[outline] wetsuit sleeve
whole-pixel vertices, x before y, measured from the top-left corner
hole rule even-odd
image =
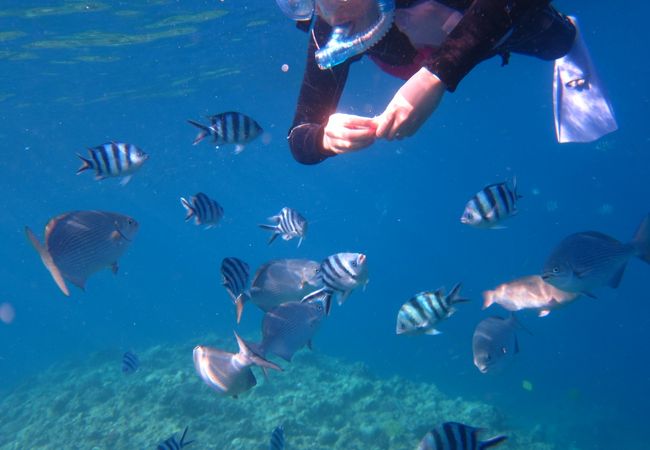
[[[449,91],[454,91],[461,80],[466,75],[480,62],[493,54],[494,47],[505,37],[516,22],[526,15],[534,13],[549,4],[551,0],[473,0],[464,13],[463,17],[438,49],[434,53],[431,61],[426,67],[446,84]]]
[[[316,44],[311,37],[307,52],[307,61],[294,118],[288,137],[289,144],[293,157],[299,162],[305,164],[316,164],[336,154],[325,149],[322,144],[324,129],[330,115],[335,112],[348,75],[350,62],[347,61],[328,70],[321,70],[318,66],[315,59]],[[313,30],[314,36],[319,43],[325,43],[330,31],[329,26],[324,22],[317,19]]]

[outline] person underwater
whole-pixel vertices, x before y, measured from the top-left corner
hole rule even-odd
[[[605,94],[575,20],[556,11],[546,0],[276,0],[282,11],[310,35],[307,62],[294,119],[288,135],[289,145],[295,159],[302,164],[315,164],[335,155],[361,150],[381,138],[392,140],[412,136],[437,108],[445,92],[454,92],[463,78],[482,61],[500,54],[504,66],[513,52],[555,62],[553,96],[557,138],[559,142],[591,142],[617,129],[613,109]],[[348,76],[350,65],[365,55],[369,56],[382,70],[405,81],[381,114],[371,118],[335,112]]]

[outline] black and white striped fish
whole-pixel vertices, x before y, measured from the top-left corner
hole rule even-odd
[[[237,319],[237,323],[240,322],[244,304],[250,297],[249,288],[249,267],[247,263],[235,257],[227,257],[222,260],[221,271],[224,286],[236,307]]]
[[[477,435],[482,429],[455,422],[445,422],[428,432],[421,441],[417,450],[484,450],[498,445],[508,438],[503,435],[496,436],[485,441],[478,441]]]
[[[517,210],[516,203],[522,197],[517,192],[516,179],[513,179],[512,188],[508,182],[504,182],[488,185],[471,198],[466,205],[463,214],[460,219],[461,223],[482,228],[504,228],[500,223],[501,221],[516,214]]]
[[[279,214],[273,216],[267,219],[276,223],[272,225],[268,224],[260,224],[259,226],[263,229],[272,231],[272,234],[268,242],[270,244],[279,236],[281,236],[283,240],[290,240],[295,237],[299,237],[298,247],[299,247],[307,231],[308,223],[304,217],[294,209],[287,207],[283,207]]]
[[[82,160],[82,166],[77,170],[77,175],[87,170],[91,169],[95,171],[95,180],[101,180],[108,177],[124,177],[119,184],[124,185],[130,180],[133,173],[141,167],[148,158],[147,154],[133,144],[112,142],[109,142],[102,145],[88,149],[89,157],[85,158],[79,154],[76,155]]]
[[[122,372],[126,374],[131,374],[137,371],[139,367],[140,363],[138,356],[130,351],[124,353],[122,360]]]
[[[338,301],[339,305],[343,304],[352,291],[359,286],[365,286],[368,281],[368,271],[366,261],[366,255],[359,253],[338,253],[328,257],[321,263],[320,270],[320,275],[323,285],[323,287],[305,296],[301,301],[306,302],[314,299],[318,297],[322,297],[325,304],[326,313],[329,314],[331,306],[331,299],[334,294],[339,294]]]
[[[186,210],[187,213],[185,219],[187,221],[194,217],[196,226],[197,225],[205,224],[207,229],[216,225],[223,216],[224,212],[220,204],[203,193],[199,192],[188,200],[182,197],[180,199],[182,205]]]
[[[271,435],[270,446],[270,450],[284,450],[285,446],[284,430],[282,424],[274,429]]]
[[[470,301],[468,299],[460,298],[459,295],[461,287],[461,283],[457,283],[452,289],[449,294],[445,296],[443,290],[439,289],[433,292],[426,291],[417,294],[402,305],[397,316],[396,334],[414,335],[423,334],[436,335],[441,333],[434,328],[439,322],[451,316],[455,311],[453,305],[457,303]]]
[[[195,441],[184,442],[185,437],[189,427],[186,427],[182,435],[180,440],[177,440],[175,434],[161,443],[157,446],[157,450],[179,450],[187,446]]]
[[[250,142],[260,135],[263,131],[260,125],[253,119],[241,113],[231,111],[213,115],[208,117],[211,125],[207,126],[192,120],[187,121],[201,130],[196,137],[193,143],[195,145],[202,141],[206,137],[211,135],[216,146],[227,144],[236,144],[235,154],[237,154],[244,150],[244,145]]]

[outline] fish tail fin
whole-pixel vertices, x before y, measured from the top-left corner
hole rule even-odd
[[[235,303],[237,324],[239,324],[241,320],[242,315],[245,302],[249,300],[250,299],[249,295],[245,293],[240,293],[242,294],[238,295],[234,302]]]
[[[451,305],[458,303],[468,302],[471,300],[469,299],[460,297],[460,291],[462,287],[462,283],[456,283],[458,284],[454,285],[452,289],[447,296],[448,303]]]
[[[82,164],[79,168],[76,173],[78,175],[85,171],[93,168],[93,166],[92,162],[84,157],[77,153],[77,156],[81,159],[82,163]]]
[[[189,220],[195,215],[195,211],[191,204],[185,198],[181,197],[180,201],[182,205],[186,210],[186,214],[185,221]]]
[[[636,232],[633,240],[633,244],[637,251],[637,256],[645,262],[650,264],[650,214],[648,214],[641,223],[638,228]]]
[[[494,292],[489,290],[483,292],[483,300],[484,298],[482,309],[486,309],[491,306],[494,302]]]
[[[196,145],[203,140],[206,136],[210,135],[210,128],[202,124],[192,120],[187,120],[187,122],[191,124],[200,129],[200,130],[193,142],[193,145]]]
[[[500,435],[489,439],[485,441],[481,441],[478,446],[478,449],[481,450],[487,449],[498,445],[505,441],[508,437],[504,435]]]
[[[27,237],[39,254],[43,263],[60,289],[66,296],[70,295],[64,279],[60,271],[54,262],[51,255],[44,246],[40,243],[35,235],[27,225],[25,231]]]
[[[186,426],[179,442],[179,448],[181,448],[182,450],[183,447],[188,445],[194,442],[194,440],[188,441],[189,442],[184,442],[184,440],[185,438],[189,427],[187,426]]]
[[[256,345],[252,343],[249,343],[244,340],[235,332],[235,336],[237,340],[239,348],[240,353],[244,355],[254,364],[262,368],[272,369],[282,371],[283,369],[279,366],[268,360],[263,357],[260,353],[263,353],[261,345]],[[253,350],[254,348],[257,352]]]

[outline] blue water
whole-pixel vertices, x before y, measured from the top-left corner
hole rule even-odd
[[[481,292],[515,277],[539,272],[548,252],[566,234],[593,228],[627,241],[650,208],[650,136],[646,128],[650,110],[648,47],[644,20],[650,7],[639,4],[627,10],[606,2],[554,2],[559,9],[578,16],[593,57],[615,107],[621,130],[591,145],[558,145],[554,137],[551,96],[552,63],[515,55],[504,69],[496,58],[478,66],[411,140],[378,143],[368,150],[309,167],[297,164],[291,157],[286,141],[302,76],[307,36],[285,20],[273,2],[196,1],[122,2],[104,9],[93,3],[83,12],[53,15],[25,14],[29,8],[49,5],[32,1],[8,0],[0,10],[0,173],[4,205],[0,220],[0,300],[16,307],[16,321],[0,325],[0,390],[10,391],[17,383],[58,361],[77,360],[107,348],[142,348],[163,342],[177,342],[216,331],[228,336],[235,327],[233,307],[220,283],[219,264],[224,256],[239,256],[254,268],[271,258],[304,257],[318,260],[342,250],[367,253],[371,280],[365,292],[354,292],[343,308],[336,307],[314,342],[318,352],[365,363],[383,377],[394,374],[435,383],[448,395],[487,401],[503,409],[511,423],[544,430],[555,444],[574,443],[581,449],[646,448],[643,425],[650,391],[647,341],[650,324],[648,265],[632,260],[619,289],[602,288],[597,300],[583,299],[542,319],[525,313],[519,318],[532,333],[520,332],[521,353],[511,367],[499,375],[483,375],[472,365],[471,336],[475,323],[490,314],[506,314],[497,307],[481,312]],[[72,286],[70,299],[60,293],[22,233],[27,224],[40,235],[50,217],[74,209],[103,209],[129,214],[140,222],[140,234],[121,261],[117,278],[106,270],[91,277],[85,293]],[[464,295],[474,300],[441,326],[442,336],[410,338],[394,335],[396,311],[413,293],[463,281]],[[519,215],[499,231],[471,229],[458,223],[465,202],[482,186],[516,176],[522,195]],[[125,188],[113,180],[94,182],[90,173],[74,176],[79,163],[75,153],[110,140],[131,142],[143,148],[151,157]],[[213,149],[208,143],[191,146],[196,131],[184,120],[235,109],[254,117],[268,132],[236,157],[230,148]],[[399,85],[366,60],[354,65],[339,111],[366,115],[379,114]],[[308,237],[298,249],[295,241],[266,244],[267,234],[256,225],[285,206],[296,208],[311,221]],[[203,191],[224,205],[225,218],[217,228],[207,231],[184,222],[179,197]],[[220,8],[228,13],[217,19],[147,28],[171,16],[197,14]],[[88,31],[150,37],[148,42],[118,44],[120,40],[69,41]],[[258,332],[261,313],[249,304],[238,331],[253,338]],[[14,39],[2,39],[3,31],[24,32]],[[54,49],[38,43],[67,39]],[[523,379],[533,383],[531,393],[521,388]],[[155,39],[160,31],[177,32]]]

